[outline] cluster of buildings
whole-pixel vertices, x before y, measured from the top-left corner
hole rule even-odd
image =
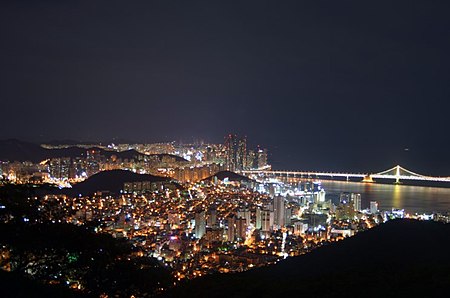
[[[140,154],[136,152],[121,152],[109,151],[99,148],[93,148],[80,150],[78,147],[75,153],[69,149],[60,154],[64,157],[51,157],[36,163],[27,161],[23,162],[14,161],[12,162],[0,162],[0,175],[11,182],[18,183],[52,183],[64,186],[82,181],[98,172],[119,169],[132,171],[136,173],[162,175],[164,169],[171,169],[187,165],[189,163],[178,157],[166,154],[164,155],[150,155]]]
[[[238,272],[275,263],[287,257],[301,255],[327,243],[340,240],[394,218],[411,217],[402,210],[379,211],[377,201],[370,202],[370,208],[363,210],[361,195],[356,193],[341,193],[337,200],[330,199],[320,182],[306,179],[285,183],[274,179],[260,180],[246,183],[225,178],[202,180],[175,185],[169,182],[150,183],[145,181],[124,183],[122,191],[118,194],[98,192],[88,196],[46,195],[40,198],[33,198],[39,202],[38,210],[46,221],[65,222],[77,225],[94,225],[97,232],[110,234],[114,237],[129,239],[135,248],[133,255],[154,257],[166,267],[170,269],[177,280],[189,279],[212,273]],[[449,216],[441,215],[436,218],[424,214],[413,217],[428,220],[448,220]],[[7,221],[9,216],[0,220]]]
[[[122,194],[115,195],[100,193],[91,196],[75,197],[60,195],[46,195],[40,202],[40,209],[51,221],[62,221],[79,225],[97,223],[97,232],[109,233],[115,237],[129,239],[142,255],[154,257],[171,269],[178,280],[195,277],[215,272],[236,272],[275,263],[283,258],[303,254],[327,242],[340,240],[384,221],[378,211],[373,213],[360,209],[360,196],[356,194],[342,194],[340,202],[336,205],[326,198],[326,193],[319,183],[304,180],[294,186],[277,182],[256,181],[252,186],[240,182],[229,183],[224,180],[212,180],[183,184],[182,188],[163,183],[157,185],[145,182],[124,183]]]
[[[99,171],[111,169],[127,169],[141,173],[156,173],[172,177],[182,183],[177,186],[170,182],[126,182],[119,194],[104,193],[100,192],[87,196],[47,195],[39,199],[39,211],[45,216],[46,220],[71,223],[76,225],[95,224],[98,232],[110,234],[118,238],[125,238],[133,243],[137,254],[154,257],[170,269],[177,280],[189,279],[215,272],[236,272],[275,263],[284,258],[303,254],[326,243],[338,241],[391,219],[409,217],[418,219],[448,221],[450,217],[445,215],[433,216],[423,214],[411,216],[400,210],[380,211],[376,201],[370,202],[368,209],[363,209],[361,195],[357,193],[341,193],[338,198],[330,198],[319,181],[301,178],[284,182],[271,178],[255,177],[251,182],[221,178],[204,179],[222,170],[237,171],[267,167],[267,151],[262,149],[247,150],[246,139],[228,134],[223,144],[176,145],[171,143],[136,145],[111,145],[110,150],[138,150],[143,152],[132,158],[121,157],[119,153],[106,155],[101,151],[85,148],[86,154],[78,158],[60,158],[47,160],[38,164],[8,163],[6,168],[2,166],[3,173],[11,173],[11,168],[23,166],[46,173],[50,179],[88,177]],[[16,180],[19,172],[16,168]]]
[[[101,171],[120,169],[127,170],[142,174],[150,174],[170,177],[183,182],[196,182],[206,178],[219,171],[224,170],[237,171],[247,169],[269,168],[266,149],[247,150],[247,138],[238,138],[234,135],[228,135],[223,144],[179,144],[174,142],[147,144],[112,144],[105,146],[98,145],[94,147],[90,145],[42,145],[46,150],[58,152],[54,156],[37,162],[0,161],[0,175],[11,182],[18,183],[54,183],[65,187],[85,179]]]
[[[230,134],[225,137],[224,147],[226,151],[225,158],[225,166],[228,171],[235,171],[263,169],[271,169],[267,162],[268,156],[267,149],[263,149],[258,146],[253,151],[252,149],[248,150],[247,147],[247,137],[239,137],[234,134]]]

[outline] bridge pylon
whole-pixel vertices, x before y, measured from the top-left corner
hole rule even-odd
[[[363,178],[362,182],[367,183],[373,183],[374,181],[371,175],[369,174],[367,175]]]
[[[400,165],[397,165],[395,168],[395,184],[401,184],[400,179],[400,167],[401,169]]]

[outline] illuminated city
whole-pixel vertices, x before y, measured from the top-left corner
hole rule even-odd
[[[0,0],[0,220],[0,297],[142,298],[193,297],[447,297],[450,272],[450,95],[450,2],[417,0],[379,1],[186,1],[168,0],[102,1],[56,1]]]
[[[50,158],[36,163],[28,162],[3,162],[1,169],[3,185],[54,185],[54,188],[27,199],[34,201],[39,212],[35,218],[21,218],[28,224],[43,222],[66,223],[79,226],[88,225],[98,233],[106,233],[117,239],[128,239],[134,248],[133,256],[155,258],[164,267],[169,268],[175,284],[209,274],[239,272],[276,263],[286,258],[305,254],[327,243],[339,241],[392,219],[409,218],[450,222],[449,212],[438,212],[410,214],[403,209],[380,210],[377,201],[371,201],[367,209],[362,207],[361,193],[341,192],[338,198],[330,199],[318,175],[271,171],[267,149],[247,150],[246,140],[230,134],[224,138],[224,144],[179,144],[171,143],[145,144],[112,144],[100,147],[58,145],[58,147],[43,145],[46,150],[71,153],[76,149],[80,156]],[[89,189],[84,189],[77,186],[102,176],[107,177],[111,173],[129,173],[145,178],[121,182],[117,191],[107,188],[100,183]],[[14,270],[14,265],[8,257],[13,254],[5,246],[2,262],[7,270]],[[71,278],[69,285],[82,291],[86,287],[84,279]],[[70,280],[63,274],[51,279],[50,283],[65,284]],[[17,220],[7,212],[1,219],[5,223]],[[362,184],[375,182],[367,182],[364,175],[358,175]]]

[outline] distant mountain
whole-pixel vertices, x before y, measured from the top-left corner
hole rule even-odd
[[[248,182],[253,180],[247,177],[236,173],[231,171],[220,171],[215,174],[211,176],[204,179],[203,180],[205,181],[213,179],[215,177],[217,177],[217,179],[222,181],[227,178],[228,178],[229,181],[243,181]]]
[[[134,182],[149,181],[153,182],[168,181],[172,180],[170,178],[157,176],[146,174],[138,174],[130,171],[122,170],[113,170],[109,171],[103,171],[93,175],[84,181],[74,185],[69,189],[63,189],[62,192],[69,195],[74,196],[80,194],[85,195],[89,195],[94,193],[98,191],[108,191],[115,194],[120,193],[120,190],[122,190],[125,182]]]
[[[46,159],[55,158],[70,157],[72,158],[85,156],[87,151],[88,150],[94,150],[100,152],[100,154],[108,158],[114,155],[122,159],[134,159],[146,156],[152,156],[161,159],[165,157],[173,157],[177,161],[184,162],[188,161],[179,156],[167,154],[145,155],[133,149],[119,152],[105,149],[97,147],[93,147],[88,149],[83,148],[74,146],[65,148],[51,149],[46,149],[37,144],[13,139],[9,139],[7,140],[0,140],[0,161],[30,161],[36,163]]]
[[[450,278],[450,225],[433,222],[423,222],[408,220],[394,220],[342,241],[325,246],[303,256],[289,258],[274,265],[235,274],[218,274],[196,279],[168,292],[165,296],[172,297],[184,296],[191,297],[348,297],[447,297]]]
[[[46,153],[47,155],[46,149],[42,148],[40,145],[28,142],[20,141],[16,139],[9,139],[5,140],[0,140],[0,161],[29,161],[38,162],[45,159]]]
[[[99,142],[87,141],[80,141],[68,139],[63,139],[65,140],[52,140],[48,142],[44,142],[43,144],[47,145],[56,146],[60,146],[65,145],[74,146],[79,144],[90,145],[94,146],[99,144]]]

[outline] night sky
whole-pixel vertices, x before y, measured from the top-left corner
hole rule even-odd
[[[450,86],[450,1],[145,1],[4,1],[0,2],[0,83],[1,117],[0,138],[15,138],[34,141],[47,141],[56,139],[103,140],[119,138],[141,142],[180,140],[186,142],[199,140],[222,143],[224,135],[230,132],[248,136],[250,145],[260,144],[270,149],[272,164],[279,169],[378,171],[400,164],[419,173],[450,176],[449,136]]]

